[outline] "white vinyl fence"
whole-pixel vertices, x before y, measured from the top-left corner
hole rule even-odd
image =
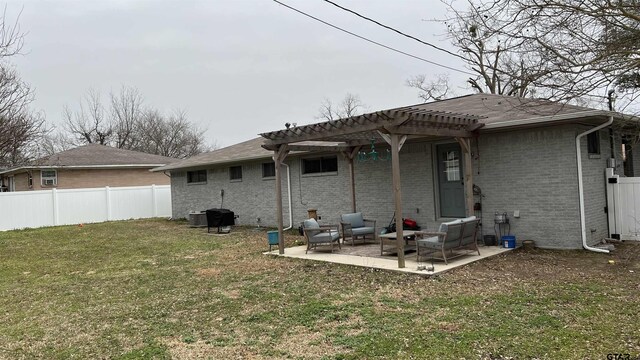
[[[0,231],[16,229],[61,225],[102,222],[106,221],[171,216],[171,198],[170,185],[152,186],[94,188],[11,192],[0,193]]]
[[[608,168],[606,172],[607,186],[607,205],[610,236],[626,240],[640,240],[640,177],[622,177],[613,174],[613,169]]]

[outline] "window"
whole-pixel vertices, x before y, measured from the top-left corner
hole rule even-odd
[[[599,131],[597,131],[587,135],[587,142],[588,154],[591,155],[599,155],[600,153],[600,140]]]
[[[31,172],[30,171],[27,173],[28,179],[28,186],[31,190],[33,187],[33,177]]]
[[[187,183],[206,183],[207,181],[207,171],[205,170],[199,170],[195,171],[188,171],[187,174]]]
[[[309,159],[303,159],[302,162],[302,174],[311,174],[324,173],[337,172],[338,168],[337,161],[337,156],[330,157],[324,157]]]
[[[264,178],[268,178],[275,177],[275,163],[271,162],[272,163],[262,163],[262,177]]]
[[[233,167],[229,167],[229,176],[230,180],[235,181],[241,181],[242,179],[242,167],[240,166],[231,166]]]
[[[446,177],[446,181],[460,181],[460,164],[459,158],[458,151],[448,151],[446,154],[446,158],[444,161],[444,165]]]
[[[56,186],[57,184],[57,174],[56,170],[42,170],[41,173],[41,185],[44,186]]]

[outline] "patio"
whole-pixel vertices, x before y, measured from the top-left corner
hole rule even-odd
[[[480,256],[474,253],[451,260],[448,264],[438,260],[433,261],[434,271],[418,270],[419,265],[429,267],[433,264],[428,256],[421,256],[421,262],[416,261],[416,251],[409,251],[405,253],[405,267],[399,268],[396,254],[380,255],[380,244],[359,244],[354,246],[342,244],[342,250],[335,247],[333,254],[328,246],[320,246],[314,251],[310,251],[305,255],[306,245],[286,248],[285,254],[280,254],[277,249],[263,254],[278,255],[285,257],[319,261],[363,267],[429,276],[438,274],[484,259],[507,252],[515,249],[511,249],[495,246],[480,246]]]

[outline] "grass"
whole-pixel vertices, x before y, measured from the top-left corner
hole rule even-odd
[[[293,359],[426,358],[542,359],[575,358],[605,359],[608,353],[626,353],[640,357],[640,244],[625,243],[613,256],[580,251],[516,251],[488,259],[433,278],[261,255],[266,249],[266,233],[240,228],[225,236],[207,235],[205,230],[188,228],[184,222],[147,220],[35,229],[0,233],[0,358],[72,358],[158,359],[169,358],[289,358]]]

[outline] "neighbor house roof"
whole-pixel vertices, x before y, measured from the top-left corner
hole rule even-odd
[[[452,117],[466,117],[476,120],[484,125],[479,131],[501,128],[537,125],[588,118],[604,117],[614,114],[606,111],[555,102],[547,100],[520,98],[490,94],[472,94],[454,98],[386,110],[379,113],[409,110],[415,112],[441,114],[445,116],[450,113]],[[202,154],[155,169],[152,171],[198,168],[215,165],[251,160],[270,158],[274,153],[262,148],[266,140],[263,136],[210,152]],[[266,137],[289,130],[280,130],[269,133],[261,134]],[[330,122],[299,126],[298,128],[310,127],[329,123]]]
[[[165,165],[177,161],[178,159],[140,152],[122,149],[96,144],[90,144],[59,152],[52,155],[35,160],[27,165],[2,171],[0,174],[17,172],[24,169],[45,168],[122,168],[126,167],[131,168],[151,168]]]

